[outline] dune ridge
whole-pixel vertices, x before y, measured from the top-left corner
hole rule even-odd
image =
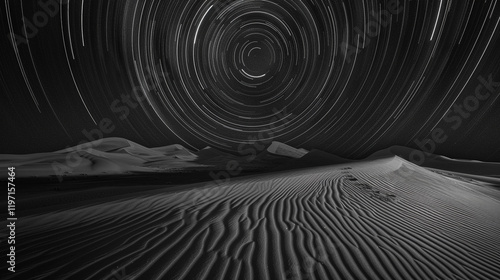
[[[17,277],[28,279],[111,279],[113,273],[122,273],[133,279],[498,279],[500,275],[500,225],[497,217],[500,210],[500,201],[478,190],[480,186],[446,177],[419,167],[398,157],[392,157],[373,161],[284,172],[241,178],[223,185],[172,191],[162,190],[140,196],[26,217],[19,221],[19,259]],[[409,170],[413,171],[411,178],[400,175]]]

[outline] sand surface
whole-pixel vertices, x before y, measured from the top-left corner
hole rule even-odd
[[[500,279],[500,209],[499,190],[494,188],[482,191],[482,186],[442,175],[414,165],[397,157],[365,162],[281,172],[235,179],[222,185],[201,184],[197,187],[160,189],[116,198],[91,200],[85,205],[69,205],[56,211],[22,217],[18,222],[16,275],[2,279]]]

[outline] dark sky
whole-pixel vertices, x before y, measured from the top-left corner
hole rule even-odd
[[[0,153],[28,153],[58,150],[92,137],[123,137],[149,147],[179,143],[191,148],[210,146],[236,152],[240,143],[256,140],[267,141],[274,140],[309,149],[316,148],[347,157],[358,158],[392,145],[414,147],[431,137],[437,153],[456,158],[500,161],[500,83],[500,6],[497,1],[405,0],[398,1],[352,0],[209,1],[195,0],[76,0],[54,5],[55,0],[42,7],[37,1],[5,1],[0,7],[1,29],[0,109],[2,133]]]

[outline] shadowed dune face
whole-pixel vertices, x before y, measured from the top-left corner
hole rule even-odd
[[[139,279],[498,279],[500,275],[500,223],[498,219],[500,201],[478,190],[479,186],[456,180],[425,170],[396,157],[363,163],[351,163],[345,166],[325,167],[242,178],[223,185],[172,191],[164,190],[129,198],[46,214],[26,217],[19,221],[19,241],[22,245],[18,250],[19,259],[17,277],[28,279],[34,275],[43,275],[49,279],[112,279],[113,273]],[[413,172],[411,177],[403,176],[409,171]]]

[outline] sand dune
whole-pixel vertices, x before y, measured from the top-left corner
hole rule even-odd
[[[269,147],[268,146],[267,151],[273,154],[290,157],[291,158],[300,158],[304,156],[308,153],[308,151],[303,149],[297,149],[288,145],[275,141],[273,141]]]
[[[471,160],[452,159],[444,156],[431,154],[429,155],[423,153],[423,152],[405,147],[398,146],[394,146],[387,149],[379,151],[369,158],[384,157],[395,155],[411,162],[411,154],[417,152],[426,155],[425,160],[421,165],[421,166],[434,169],[445,170],[453,172],[467,174],[490,177],[495,177],[500,178],[500,163],[486,162]]]
[[[50,153],[44,153],[24,155],[0,155],[0,167],[15,165],[18,177],[26,177],[33,176],[44,177],[58,175],[88,175],[121,174],[129,172],[159,172],[176,168],[185,168],[202,166],[193,162],[198,157],[180,145],[172,145],[163,147],[159,147],[150,149],[128,140],[121,138],[105,138],[103,139],[68,148]]]
[[[199,163],[202,163],[206,165],[215,166],[220,166],[221,169],[224,169],[228,161],[234,160],[239,162],[240,158],[234,155],[220,151],[214,148],[210,147],[207,147],[195,153],[197,157],[196,161]]]
[[[500,237],[500,200],[481,191],[479,186],[444,176],[419,167],[397,157],[378,160],[239,178],[223,185],[195,186],[172,190],[160,190],[107,202],[91,202],[86,206],[24,217],[18,221],[19,261],[16,266],[18,279],[500,279]]]
[[[355,161],[347,159],[319,150],[315,149],[306,154],[300,158],[295,159],[288,162],[276,168],[278,170],[285,170],[315,167],[322,166],[343,164]]]

